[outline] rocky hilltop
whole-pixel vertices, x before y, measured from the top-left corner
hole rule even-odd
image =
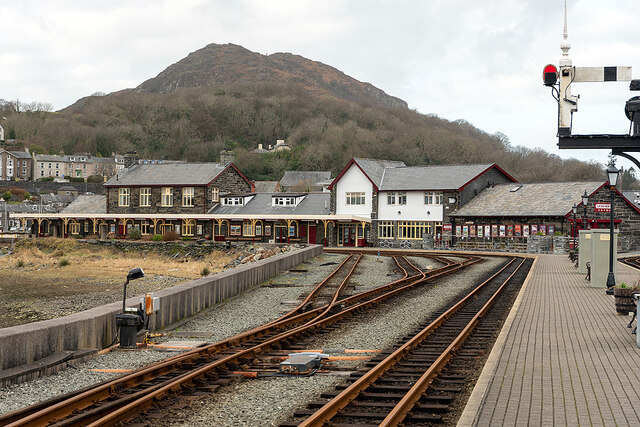
[[[353,102],[389,107],[408,107],[406,102],[390,95],[368,83],[361,82],[328,65],[289,53],[277,53],[270,55],[263,55],[234,44],[210,44],[205,47],[189,54],[187,57],[168,67],[157,76],[142,83],[136,89],[142,92],[166,94],[180,88],[203,87],[220,88],[237,83],[256,83],[265,82],[298,85],[313,93],[320,94],[330,94],[338,98]]]

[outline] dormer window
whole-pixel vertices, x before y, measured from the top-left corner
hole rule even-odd
[[[239,205],[243,205],[245,200],[241,197],[234,196],[236,197],[225,197],[221,200],[223,200],[223,205],[232,206]]]
[[[296,206],[296,198],[294,197],[288,197],[276,196],[278,197],[273,197],[272,202],[273,200],[273,206]]]

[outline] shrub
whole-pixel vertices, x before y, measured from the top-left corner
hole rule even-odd
[[[81,177],[69,177],[69,182],[82,183],[86,182],[85,181],[85,179]]]
[[[190,236],[184,236],[180,239],[183,241],[191,241],[192,239],[192,237]]]
[[[134,240],[138,240],[142,237],[140,229],[137,227],[132,227],[128,232],[128,238]]]
[[[166,232],[162,235],[162,240],[165,241],[173,241],[178,240],[179,236],[178,235],[175,231],[171,230]]]
[[[60,260],[58,264],[59,264],[60,267],[63,267],[69,265],[69,260],[68,260],[64,258]]]
[[[44,182],[50,182],[54,180],[54,177],[41,177],[43,178],[39,178],[38,180]]]
[[[210,271],[208,267],[204,267],[201,272],[201,276],[208,276],[210,273]]]
[[[22,260],[18,260],[17,263],[17,267],[20,268],[24,267],[24,261]]]
[[[7,191],[3,193],[2,197],[5,201],[5,202],[9,201],[12,197],[12,195],[10,191]]]
[[[24,200],[29,200],[33,197],[32,196],[29,192],[25,192],[23,195]]]
[[[153,241],[161,241],[163,240],[163,236],[159,234],[155,234],[157,235],[152,236],[150,240]]]

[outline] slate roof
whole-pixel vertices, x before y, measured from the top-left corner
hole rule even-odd
[[[165,163],[161,164],[136,164],[124,170],[119,172],[105,183],[104,186],[161,185],[171,186],[192,185],[207,185],[226,169],[227,166],[223,166],[218,163]]]
[[[557,217],[564,216],[572,210],[572,205],[581,205],[581,197],[585,190],[590,195],[602,186],[604,182],[565,182],[533,183],[523,184],[519,183],[503,184],[487,188],[461,208],[451,213],[450,216],[459,217],[502,217],[517,216],[522,217],[553,216]]]
[[[382,160],[359,158],[353,158],[354,161],[372,181],[378,188],[380,188],[386,168],[395,168],[406,167],[405,162],[397,161]]]
[[[50,162],[64,162],[66,161],[64,157],[65,156],[55,155],[41,154],[37,154],[35,158],[37,160],[35,161]]]
[[[85,213],[89,214],[94,213],[106,213],[106,196],[102,195],[79,195],[76,199],[63,209],[62,213],[79,213],[83,214]]]
[[[331,175],[331,171],[285,171],[283,178],[280,181],[280,185],[284,187],[290,187],[294,186],[300,182],[305,182],[307,181],[314,185],[317,183],[330,179]]]
[[[460,165],[405,167],[388,168],[384,172],[382,183],[378,186],[380,191],[399,190],[457,190],[494,165],[492,164],[475,164],[471,165]]]
[[[17,158],[24,159],[29,159],[33,157],[28,153],[25,151],[8,151],[8,152]]]
[[[254,197],[247,203],[241,206],[227,206],[217,205],[208,212],[210,214],[234,214],[247,215],[256,214],[275,215],[284,214],[313,215],[330,215],[330,193],[307,193],[302,201],[296,206],[272,206],[272,196],[284,197],[289,196],[293,197],[294,194],[277,192],[275,193],[255,193]]]
[[[279,185],[278,181],[255,181],[254,184],[255,188],[255,192],[260,193],[270,193],[277,192],[279,187]]]

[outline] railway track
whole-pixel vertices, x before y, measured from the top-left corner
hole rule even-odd
[[[349,316],[415,286],[478,262],[480,258],[470,258],[462,262],[451,263],[426,274],[406,261],[395,261],[404,265],[405,273],[403,278],[371,290],[340,299],[338,294],[344,287],[338,286],[332,302],[316,308],[310,307],[306,310],[308,302],[300,305],[297,313],[288,313],[279,320],[220,342],[196,349],[92,387],[0,416],[0,425],[19,426],[54,425],[109,425],[129,419],[167,395],[183,393],[208,393],[231,380],[230,373],[272,348],[279,348],[328,326]],[[348,269],[349,273],[339,283],[345,283],[353,272],[360,257],[353,258],[353,263],[344,261],[337,270]],[[343,276],[334,271],[334,278]]]
[[[625,264],[636,269],[640,270],[640,257],[638,256],[634,256],[636,257],[632,257],[622,258],[618,260],[621,261]]]
[[[434,316],[412,337],[394,349],[381,354],[366,373],[358,372],[334,394],[325,395],[332,400],[312,402],[310,410],[297,412],[298,419],[281,426],[369,426],[422,425],[441,422],[454,393],[460,390],[467,380],[461,373],[470,358],[477,358],[479,352],[488,351],[482,347],[491,329],[500,320],[492,318],[499,310],[490,311],[497,301],[499,305],[504,303],[502,295],[516,275],[528,270],[525,259],[513,258],[509,263],[448,310]],[[482,326],[476,330],[481,321],[489,313]],[[476,335],[469,339],[474,330]]]

